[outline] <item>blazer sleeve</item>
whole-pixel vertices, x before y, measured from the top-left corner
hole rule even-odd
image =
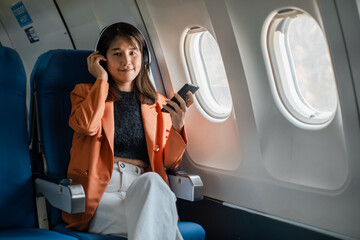
[[[182,158],[186,148],[188,142],[186,134],[185,126],[184,126],[182,134],[179,134],[172,126],[172,122],[170,114],[161,112],[161,107],[162,109],[163,104],[166,104],[166,97],[159,93],[158,93],[157,97],[158,110],[158,114],[162,114],[163,118],[163,126],[165,130],[163,153],[163,159],[164,167],[168,169],[173,169],[177,168],[181,164]]]
[[[72,129],[77,132],[83,134],[92,136],[97,134],[97,133],[101,127],[101,120],[103,116],[105,108],[105,102],[107,98],[108,93],[109,85],[107,81],[101,79],[97,79],[93,85],[89,84],[80,84],[76,85],[74,89],[70,95],[72,105],[71,114],[69,120],[69,124]]]
[[[183,154],[184,154],[186,147],[188,142],[185,129],[185,125],[181,135],[171,126],[164,149],[164,164],[165,168],[170,169],[174,169],[178,167],[181,163]]]

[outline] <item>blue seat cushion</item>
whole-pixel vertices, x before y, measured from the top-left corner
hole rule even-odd
[[[178,225],[178,227],[181,233],[184,240],[204,240],[205,238],[205,231],[202,227],[202,226],[196,223],[192,222],[179,222]]]
[[[126,240],[127,238],[120,237],[108,235],[101,235],[84,232],[81,232],[72,230],[65,228],[65,225],[63,224],[59,224],[53,229],[56,231],[60,233],[75,237],[80,240]]]
[[[108,240],[126,240],[126,238],[107,235],[101,235],[83,232],[74,231],[69,229],[65,228],[65,225],[61,224],[59,224],[53,229],[56,231],[63,234],[69,235],[75,237],[80,240],[101,240],[99,239]],[[179,222],[178,225],[180,231],[184,239],[185,240],[204,240],[205,238],[205,232],[204,230],[199,224],[191,222]]]
[[[14,229],[0,230],[0,239],[13,240],[50,240],[48,239],[55,240],[77,240],[74,237],[65,235],[52,231],[42,229],[26,228],[18,228]]]

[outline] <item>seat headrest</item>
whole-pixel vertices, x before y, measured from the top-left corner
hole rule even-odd
[[[34,69],[31,75],[31,81],[35,80],[36,87],[38,90],[45,89],[48,91],[56,90],[57,91],[65,90],[67,91],[71,91],[77,83],[92,83],[96,80],[88,71],[87,62],[87,58],[93,51],[81,50],[60,50],[51,50],[41,55],[38,59],[34,67]]]
[[[0,73],[1,71],[0,78],[0,86],[7,89],[11,88],[12,89],[16,89],[18,94],[20,92],[25,95],[26,91],[26,75],[24,67],[21,59],[18,53],[14,50],[10,48],[6,47],[0,46]]]

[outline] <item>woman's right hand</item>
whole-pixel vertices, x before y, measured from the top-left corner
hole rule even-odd
[[[99,54],[99,51],[96,51],[88,56],[87,61],[88,67],[88,71],[97,79],[102,79],[106,81],[108,81],[108,74],[105,69],[101,66],[100,61],[104,61],[106,62],[107,60],[104,56]]]

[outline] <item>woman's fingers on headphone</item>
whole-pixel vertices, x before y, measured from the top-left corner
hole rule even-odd
[[[90,66],[92,64],[99,64],[101,60],[102,61],[107,61],[107,59],[102,55],[98,54],[98,51],[93,53],[88,56],[87,61],[88,66]]]
[[[107,61],[107,60],[104,56],[100,55],[98,55],[98,58],[97,56],[96,60],[98,64],[100,61]]]
[[[92,59],[97,55],[98,55],[99,52],[97,51],[93,52],[88,56],[88,59]]]
[[[99,52],[97,51],[89,55],[87,59],[88,69],[89,72],[96,78],[101,78],[107,81],[108,75],[107,77],[107,73],[104,69],[100,64],[100,61],[107,61],[107,59],[103,56],[97,53]]]
[[[95,56],[97,56],[101,57],[105,60],[106,60],[105,56],[101,54],[100,55],[100,51],[95,51],[94,54],[95,52]]]
[[[87,58],[87,63],[89,67],[90,65],[90,64],[94,63],[95,56],[96,52],[94,52],[90,54]]]

